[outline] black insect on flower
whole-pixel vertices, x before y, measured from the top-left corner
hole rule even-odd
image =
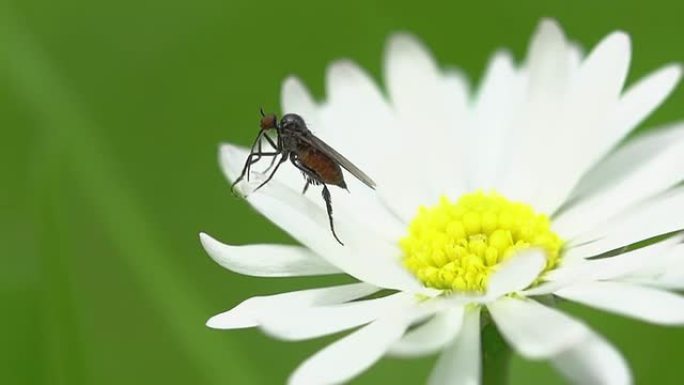
[[[240,175],[230,187],[233,188],[246,177],[248,181],[251,166],[265,157],[271,157],[271,162],[266,172],[271,172],[266,178],[254,191],[258,190],[271,180],[280,166],[289,159],[293,165],[303,173],[305,182],[302,193],[305,194],[310,185],[321,185],[323,198],[325,202],[331,231],[336,240],[343,245],[335,232],[332,217],[333,212],[330,192],[327,186],[334,185],[344,189],[347,188],[342,171],[342,167],[349,172],[373,190],[376,185],[373,180],[350,161],[323,141],[311,133],[301,116],[291,113],[285,114],[279,121],[275,114],[265,114],[261,111],[260,131],[253,145]],[[272,148],[267,150],[261,148],[264,139]],[[275,140],[268,135],[271,130],[275,130],[276,134]]]

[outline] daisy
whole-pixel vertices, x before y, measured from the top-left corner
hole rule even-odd
[[[389,40],[384,58],[384,92],[363,69],[348,61],[333,62],[326,74],[326,101],[316,102],[297,78],[286,79],[282,91],[282,110],[302,115],[313,132],[358,165],[378,183],[375,192],[348,176],[349,191],[333,190],[336,229],[345,246],[338,244],[329,232],[325,208],[317,194],[301,195],[302,176],[292,167],[283,167],[270,183],[245,199],[302,245],[227,245],[201,233],[202,246],[217,263],[234,272],[258,277],[279,277],[346,274],[359,281],[355,283],[251,298],[208,320],[209,327],[222,329],[258,327],[270,335],[285,340],[303,340],[345,331],[351,332],[304,361],[289,378],[289,385],[342,383],[360,374],[385,355],[408,357],[440,354],[428,384],[480,384],[482,371],[480,331],[485,323],[493,322],[507,344],[526,359],[547,360],[574,384],[631,384],[630,371],[619,351],[580,320],[553,308],[554,299],[563,299],[664,326],[684,324],[684,299],[668,290],[684,289],[684,246],[676,232],[684,229],[684,190],[678,185],[684,175],[684,124],[671,125],[622,143],[626,136],[668,96],[682,75],[680,65],[667,65],[625,88],[631,52],[629,36],[622,32],[611,33],[586,54],[566,38],[556,22],[544,19],[533,36],[526,59],[518,66],[508,51],[495,52],[477,91],[472,92],[460,71],[440,68],[425,47],[411,35],[399,34]],[[248,149],[227,143],[220,148],[220,163],[229,180],[237,178]]]

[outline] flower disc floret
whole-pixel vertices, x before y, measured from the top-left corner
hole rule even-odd
[[[545,271],[557,266],[563,242],[560,237],[552,231],[548,216],[535,212],[531,206],[524,203],[511,201],[497,193],[475,192],[461,196],[455,203],[443,196],[435,207],[420,207],[418,213],[409,225],[408,234],[399,241],[403,254],[403,264],[427,287],[448,291],[471,292],[484,292],[488,279],[501,263],[517,252],[529,248],[539,248],[544,250],[547,259]]]

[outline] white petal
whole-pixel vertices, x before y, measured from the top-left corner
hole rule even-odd
[[[589,114],[600,115],[614,106],[622,90],[628,71],[631,58],[631,43],[628,35],[622,32],[613,32],[600,41],[588,56],[580,68],[569,96],[573,101],[580,103],[576,111],[583,110]],[[596,132],[587,127],[577,127],[577,139],[596,139]],[[617,143],[626,133],[604,132],[606,139],[611,138],[613,143]],[[616,135],[617,139],[610,136]],[[604,138],[601,134],[599,138]]]
[[[653,72],[628,89],[621,98],[616,110],[613,114],[614,117],[610,124],[623,132],[615,134],[619,137],[622,137],[631,131],[655,110],[671,93],[681,78],[682,72],[682,67],[678,64],[671,64]]]
[[[606,280],[624,277],[644,270],[655,264],[659,264],[681,241],[681,237],[674,237],[663,241],[659,242],[614,256],[592,260],[579,259],[566,261],[563,259],[561,265],[543,276],[545,282],[523,292],[527,296],[551,294],[563,287],[570,286],[582,282],[589,282],[599,280]]]
[[[446,70],[443,76],[442,85],[444,95],[443,99],[447,110],[446,114],[449,118],[448,131],[445,135],[444,140],[438,143],[447,148],[442,155],[441,161],[448,169],[445,175],[439,178],[444,185],[443,189],[440,193],[450,197],[457,197],[466,192],[466,183],[468,167],[465,148],[468,148],[466,139],[469,133],[468,124],[470,117],[470,101],[469,86],[464,74],[454,69]]]
[[[395,356],[402,357],[413,357],[426,355],[434,353],[442,349],[457,336],[461,329],[464,316],[464,306],[453,306],[438,313],[433,317],[424,323],[418,326],[407,333],[391,347],[389,353]]]
[[[605,130],[610,111],[615,108],[629,66],[630,52],[629,38],[623,33],[616,32],[603,39],[574,73],[570,68],[572,48],[565,47],[566,55],[554,65],[563,65],[564,70],[558,73],[563,82],[554,82],[546,98],[536,97],[528,102],[529,106],[523,113],[524,118],[519,124],[521,130],[510,170],[507,174],[504,192],[515,199],[534,203],[538,211],[552,213],[566,200],[582,175],[622,138],[615,129]],[[558,88],[555,84],[564,84],[565,88]],[[598,139],[597,132],[603,134]]]
[[[357,301],[334,305],[313,307],[296,311],[289,311],[264,320],[261,325],[265,332],[275,337],[286,340],[300,340],[314,338],[339,332],[369,323],[396,309],[407,306],[416,301],[413,297],[400,293],[379,298]]]
[[[467,174],[467,190],[481,189],[486,190],[498,187],[498,181],[504,171],[504,167],[508,165],[512,150],[510,140],[513,134],[512,128],[524,97],[524,88],[521,76],[515,68],[511,54],[505,51],[496,52],[491,59],[481,84],[477,99],[474,104],[472,120],[468,127],[468,135],[459,141],[468,143],[464,148],[469,172]]]
[[[449,170],[448,163],[443,161],[443,155],[449,151],[447,144],[434,138],[444,138],[450,127],[451,116],[444,97],[444,87],[441,73],[427,48],[416,37],[406,34],[394,34],[388,41],[385,52],[384,67],[385,82],[390,99],[400,123],[395,129],[395,134],[404,140],[405,145],[409,145],[412,155],[421,159],[419,167],[415,162],[407,172],[414,174],[412,183],[425,187],[422,202],[416,202],[409,212],[412,216],[418,204],[437,199],[442,191],[440,182]]]
[[[586,197],[618,182],[630,175],[633,170],[649,160],[671,145],[684,141],[684,126],[681,122],[663,127],[650,129],[645,133],[641,134],[630,140],[611,153],[584,176],[573,193],[574,197]]]
[[[288,384],[293,385],[334,384],[345,382],[365,370],[382,357],[392,344],[400,338],[412,320],[407,314],[388,314],[387,315],[319,351],[298,367],[289,379]]]
[[[389,96],[392,103],[400,114],[413,114],[413,110],[430,109],[429,102],[424,99],[435,99],[439,96],[438,83],[441,75],[436,63],[428,50],[417,38],[408,34],[401,33],[391,36],[387,43],[384,64],[384,71]],[[426,92],[436,92],[431,95],[422,95]]]
[[[533,300],[504,297],[488,305],[489,310],[497,326],[505,340],[518,352],[525,357],[531,359],[547,358],[557,354],[575,345],[585,338],[590,331],[583,323],[568,316],[556,310],[540,304]]]
[[[499,268],[490,278],[487,287],[487,292],[486,297],[493,300],[503,295],[516,292],[526,288],[537,279],[544,268],[546,261],[545,255],[543,251],[534,249],[518,253],[501,264]]]
[[[571,73],[574,73],[576,69],[580,66],[581,63],[584,58],[584,51],[582,47],[576,42],[570,42],[568,49],[568,56],[569,56],[568,60],[570,63],[569,68],[570,66]]]
[[[481,377],[480,325],[480,309],[477,308],[466,311],[462,329],[458,336],[445,350],[439,358],[435,367],[432,372],[428,381],[428,385],[479,385]]]
[[[351,221],[345,221],[345,212],[335,211],[334,218],[336,232],[346,245],[339,245],[331,234],[325,209],[304,198],[299,192],[287,187],[274,178],[258,192],[250,194],[247,198],[248,202],[264,215],[318,255],[337,267],[360,280],[372,283],[383,287],[411,291],[418,290],[422,287],[417,281],[401,264],[398,257],[400,253],[396,244],[390,242],[374,232],[374,226],[367,226]],[[241,159],[244,159],[244,151],[231,145],[224,145],[221,150],[222,164],[224,171],[231,180],[236,177]]]
[[[221,243],[205,233],[201,233],[200,237],[203,247],[212,259],[222,266],[230,270],[241,274],[262,277],[280,277],[334,274],[343,272],[306,248],[286,245],[256,245],[234,246]]]
[[[632,168],[630,174],[621,180],[613,183],[609,188],[597,193],[592,197],[569,209],[554,221],[554,230],[568,237],[572,237],[578,234],[578,230],[584,232],[595,227],[603,221],[614,216],[630,206],[663,192],[680,182],[684,177],[684,140],[681,140],[662,149],[652,158],[647,160]]]
[[[550,19],[544,19],[539,24],[535,32],[531,41],[526,61],[526,66],[530,74],[529,93],[534,97],[545,96],[545,97],[557,95],[565,91],[566,84],[570,68],[568,57],[569,47],[562,30],[557,21]]]
[[[283,83],[281,91],[281,100],[283,113],[294,113],[298,114],[304,118],[309,129],[316,131],[321,125],[319,113],[319,109],[310,93],[300,79],[291,75]]]
[[[656,287],[669,290],[680,290],[684,289],[684,244],[678,244],[668,252],[663,254],[661,257],[654,260],[642,269],[634,272],[620,281],[624,281]]]
[[[633,383],[628,365],[623,357],[617,349],[595,333],[591,333],[586,339],[575,346],[551,358],[552,365],[564,375],[572,384],[581,385],[629,385]]]
[[[532,39],[523,71],[527,75],[524,103],[519,109],[519,118],[512,122],[515,130],[510,140],[509,148],[515,149],[508,164],[501,164],[502,172],[501,191],[514,199],[532,201],[543,179],[542,175],[551,172],[547,168],[553,168],[552,164],[555,147],[560,145],[558,141],[558,131],[564,129],[558,125],[558,117],[561,113],[562,104],[573,74],[576,69],[572,59],[575,54],[566,41],[558,24],[552,20],[543,20],[539,25]],[[491,111],[490,114],[497,115],[498,111]],[[538,144],[544,142],[544,147]]]
[[[573,242],[576,246],[570,248],[564,257],[570,260],[578,258],[586,258],[604,253],[653,237],[684,229],[684,216],[672,214],[684,212],[684,189],[679,187],[639,205],[634,206],[620,214],[604,222],[594,230],[575,238]]]
[[[326,288],[312,289],[266,296],[253,297],[248,299],[226,312],[217,315],[208,320],[207,326],[218,329],[225,329],[244,328],[258,326],[259,320],[269,314],[281,312],[285,309],[292,311],[316,305],[325,305],[342,303],[369,295],[380,290],[376,287],[363,283],[358,283]]]
[[[615,279],[644,269],[660,259],[682,241],[682,237],[674,237],[665,240],[619,254],[614,256],[590,260],[579,260],[575,263],[571,262],[567,264],[563,264],[556,269],[546,274],[544,278],[551,281],[563,281],[570,282]]]
[[[684,324],[684,297],[662,290],[624,283],[614,282],[593,282],[579,284],[559,290],[555,294],[561,297],[593,307],[653,323],[669,325],[679,325]]]
[[[609,151],[624,136],[618,129],[606,130],[607,113],[615,108],[626,76],[630,58],[630,41],[625,33],[616,32],[602,40],[582,64],[570,85],[554,125],[550,127],[553,133],[551,137],[535,138],[537,143],[544,143],[544,156],[536,159],[539,172],[537,176],[538,186],[529,198],[541,212],[553,213],[567,198],[583,174]],[[597,132],[601,135],[597,140]]]
[[[592,139],[601,152],[613,149],[620,141],[665,100],[680,80],[682,70],[680,65],[668,65],[642,79],[626,91],[612,111],[604,124],[607,128],[600,131],[604,135],[598,135]],[[644,162],[659,152],[654,150],[664,149],[669,146],[669,142],[661,140],[673,134],[680,137],[676,132],[668,133],[660,133],[643,135],[637,139],[633,140],[615,152],[609,154],[583,177],[573,192],[574,198],[588,196],[610,185],[615,190],[615,184],[631,173]],[[624,191],[632,191],[626,185]],[[642,197],[637,195],[634,201]],[[642,145],[641,140],[647,140]],[[645,186],[649,184],[644,180]],[[602,217],[598,213],[596,217]]]
[[[425,203],[425,195],[427,191],[423,183],[406,183],[406,175],[419,176],[413,171],[417,166],[405,154],[408,149],[402,135],[396,135],[400,123],[370,75],[350,61],[338,61],[329,66],[326,77],[327,102],[321,110],[321,118],[325,125],[317,135],[332,146],[375,180],[378,186],[377,191],[389,207],[401,218],[407,220],[413,216],[418,203]],[[362,187],[355,187],[353,177],[348,182],[350,190],[356,194]],[[381,148],[382,156],[377,155]],[[360,143],[359,138],[364,138]]]

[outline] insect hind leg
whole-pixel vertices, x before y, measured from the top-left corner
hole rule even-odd
[[[336,241],[341,245],[344,246],[344,244],[337,235],[334,228],[333,217],[333,211],[331,199],[331,195],[326,184],[322,182],[320,176],[313,170],[307,167],[299,161],[294,153],[290,153],[291,162],[304,174],[306,181],[303,191],[304,194],[310,185],[316,185],[321,184],[323,187],[322,194],[326,207],[331,232]]]
[[[320,185],[321,183],[317,178],[313,172],[314,171],[302,171],[305,179],[305,184],[302,191],[302,194],[305,195],[308,190],[309,186]],[[304,166],[302,166],[303,170]]]
[[[307,178],[304,185],[302,192],[302,195],[305,195],[308,189],[308,188],[312,183],[310,179],[308,178]]]
[[[339,238],[336,233],[334,228],[333,217],[333,211],[332,207],[331,196],[326,184],[323,184],[322,195],[325,202],[328,216],[330,229],[334,237],[340,245],[344,246],[344,244]]]

